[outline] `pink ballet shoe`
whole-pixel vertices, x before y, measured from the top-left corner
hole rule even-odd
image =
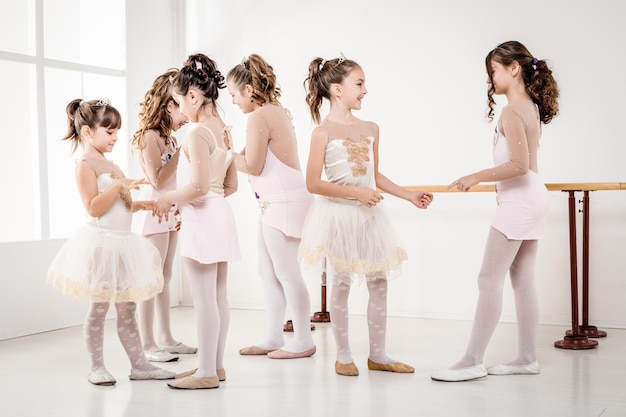
[[[312,356],[316,351],[316,347],[314,346],[306,351],[295,353],[289,352],[279,349],[268,353],[267,356],[272,359],[292,359],[308,357]]]
[[[240,348],[239,354],[242,355],[266,355],[269,353],[274,351],[276,349],[265,349],[252,345],[254,346],[245,347],[241,349]]]
[[[196,389],[211,389],[219,387],[219,381],[218,376],[215,376],[198,378],[191,376],[179,379],[175,379],[167,384],[170,388],[177,389],[195,390]]]

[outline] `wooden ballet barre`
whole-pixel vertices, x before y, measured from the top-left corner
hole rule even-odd
[[[618,182],[599,182],[597,183],[546,183],[546,188],[550,191],[587,191],[610,190],[626,190],[626,183]],[[409,191],[421,191],[434,193],[445,192],[462,192],[455,188],[450,188],[446,185],[412,185],[410,186],[403,186],[403,188]],[[491,183],[486,184],[479,184],[472,187],[467,192],[496,192],[495,184]]]

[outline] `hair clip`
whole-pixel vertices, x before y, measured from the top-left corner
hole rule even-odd
[[[240,62],[241,69],[242,67],[245,71],[246,67],[245,65],[246,59],[246,57],[243,57],[241,63]]]
[[[346,59],[345,54],[344,56],[343,52],[340,52],[340,55],[338,59],[337,65],[339,65],[345,61]]]
[[[536,64],[538,63],[538,59],[535,57],[533,57],[532,63],[533,69],[536,69]]]
[[[324,66],[326,64],[327,60],[325,60],[325,59],[321,61],[319,65],[319,69],[321,70]]]
[[[198,70],[202,69],[202,63],[196,60],[194,60],[195,65]]]
[[[106,97],[103,98],[99,100],[99,101],[95,103],[95,106],[109,106],[111,103],[110,99]]]

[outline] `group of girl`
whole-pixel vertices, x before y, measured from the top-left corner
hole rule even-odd
[[[105,317],[110,301],[116,304],[119,337],[132,364],[130,379],[169,379],[168,387],[182,389],[217,388],[226,378],[223,360],[230,317],[227,293],[227,264],[240,259],[235,220],[226,197],[238,190],[237,172],[247,174],[260,210],[257,233],[259,274],[263,283],[268,323],[264,339],[240,350],[240,355],[265,355],[273,359],[306,358],[316,353],[309,321],[310,299],[302,271],[326,272],[331,286],[329,307],[337,350],[335,373],[352,377],[359,374],[349,345],[348,298],[352,282],[365,281],[369,294],[367,316],[370,342],[367,369],[411,374],[415,369],[386,355],[387,281],[398,274],[407,256],[391,231],[393,226],[380,203],[384,192],[406,200],[422,210],[428,207],[434,197],[426,191],[409,192],[378,171],[379,130],[377,124],[353,116],[367,93],[364,70],[354,61],[343,57],[312,60],[305,83],[306,101],[316,127],[312,134],[305,176],[300,168],[296,137],[289,112],[278,102],[281,94],[273,69],[260,55],[252,54],[223,76],[212,59],[203,54],[193,54],[180,69],[171,69],[156,79],[140,107],[140,127],[131,140],[146,178],[139,180],[126,179],[117,166],[103,156],[115,145],[122,118],[108,102],[74,100],[67,106],[68,132],[65,138],[84,151],[76,166],[77,185],[88,216],[87,225],[65,243],[50,267],[48,281],[67,294],[92,301],[84,330],[92,365],[89,381],[99,386],[116,383],[103,364],[102,345]],[[480,293],[473,332],[465,357],[450,369],[431,375],[434,380],[452,381],[469,380],[492,374],[539,373],[534,348],[538,314],[533,284],[536,241],[542,235],[547,205],[544,188],[537,176],[536,152],[542,123],[548,123],[557,112],[558,89],[546,62],[533,57],[521,43],[513,41],[501,44],[487,55],[489,115],[493,119],[494,94],[506,95],[508,102],[498,124],[495,167],[463,177],[449,185],[463,191],[482,181],[498,181],[499,207],[489,236],[479,282]],[[486,370],[481,359],[499,316],[502,282],[508,270],[512,273],[520,323],[520,356],[511,363]],[[169,326],[169,283],[177,244],[193,298],[197,330],[197,349],[175,340]],[[227,88],[233,103],[248,115],[245,148],[235,153],[230,130],[218,113],[219,90]],[[198,351],[198,368],[178,374],[153,366],[151,362],[165,362]],[[285,345],[282,323],[288,304],[293,314],[294,339]],[[171,133],[189,121],[195,124],[180,148]],[[323,120],[320,111],[324,98],[331,104]],[[157,344],[153,331],[155,311],[160,330]],[[140,302],[141,332],[135,318],[136,302]],[[130,190],[141,188],[137,202],[130,199]]]

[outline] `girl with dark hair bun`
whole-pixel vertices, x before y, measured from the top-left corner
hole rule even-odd
[[[172,388],[183,389],[202,389],[219,388],[219,382],[226,379],[223,360],[230,318],[227,294],[227,263],[241,259],[234,216],[226,198],[237,190],[237,172],[233,160],[232,141],[229,128],[219,115],[216,102],[219,96],[219,90],[225,87],[224,78],[213,60],[203,54],[189,55],[184,65],[172,79],[172,95],[180,110],[196,126],[190,131],[180,154],[177,175],[177,188],[162,195],[156,203],[154,213],[161,219],[168,219],[172,205],[178,205],[181,215],[181,229],[179,233],[179,251],[192,292],[198,338],[198,368],[178,375],[177,379],[167,384]]]
[[[499,45],[488,53],[485,59],[488,89],[488,119],[493,120],[495,102],[492,95],[505,95],[507,102],[502,111],[495,130],[493,157],[495,166],[472,173],[456,180],[448,186],[465,192],[480,182],[495,182],[498,206],[487,239],[483,261],[478,278],[479,294],[471,336],[465,353],[461,360],[448,369],[431,374],[431,379],[442,381],[464,381],[482,378],[488,375],[539,374],[540,370],[536,355],[536,343],[539,320],[538,301],[535,286],[535,263],[539,238],[544,237],[549,206],[549,194],[539,174],[537,157],[542,123],[547,124],[558,114],[559,89],[546,62],[533,56],[524,45],[516,41],[509,41]],[[484,353],[501,315],[503,284],[508,271],[515,296],[518,330],[518,357],[508,363],[487,368],[483,364]]]
[[[316,276],[325,269],[331,289],[329,305],[337,351],[335,373],[355,377],[359,371],[353,360],[349,341],[348,310],[348,298],[353,280],[365,281],[369,294],[367,313],[369,332],[369,356],[367,362],[368,369],[401,373],[413,373],[415,368],[387,356],[386,346],[387,298],[387,281],[399,275],[401,265],[407,258],[406,251],[398,244],[390,221],[381,204],[383,197],[377,189],[406,200],[421,209],[427,208],[432,200],[432,194],[419,191],[411,192],[399,186],[378,171],[379,128],[376,123],[358,119],[351,112],[361,109],[362,100],[367,93],[364,70],[355,62],[342,56],[331,60],[315,59],[309,64],[309,74],[305,81],[307,92],[306,100],[313,120],[318,124],[312,134],[306,173],[307,190],[318,196],[306,219],[298,256],[303,269],[314,271]],[[329,114],[322,120],[319,113],[324,98],[330,102]]]

